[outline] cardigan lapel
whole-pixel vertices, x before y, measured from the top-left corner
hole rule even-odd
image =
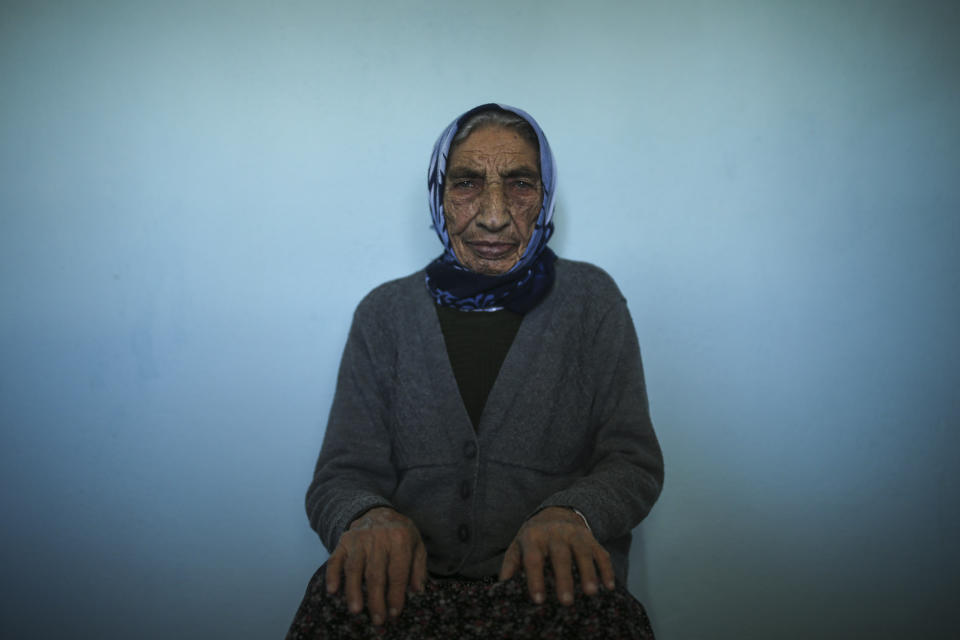
[[[534,356],[539,350],[550,327],[551,309],[558,304],[560,296],[557,291],[557,284],[556,280],[552,291],[543,299],[539,305],[525,315],[512,344],[500,368],[499,372],[485,404],[477,431],[482,439],[495,437],[508,422],[504,416],[516,403],[517,394],[526,393],[526,384],[534,375],[538,360]]]
[[[418,296],[416,305],[417,329],[421,337],[427,369],[424,379],[432,380],[431,386],[436,392],[442,415],[450,416],[450,430],[451,442],[459,441],[466,437],[475,437],[475,431],[462,399],[447,351],[434,302],[427,289],[423,287],[422,295]]]

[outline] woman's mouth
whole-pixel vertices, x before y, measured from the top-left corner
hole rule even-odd
[[[495,260],[503,258],[511,254],[514,250],[516,246],[514,243],[504,242],[471,241],[466,243],[475,254],[484,259],[491,260]]]

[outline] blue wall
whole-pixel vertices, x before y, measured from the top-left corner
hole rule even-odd
[[[0,636],[118,638],[282,637],[312,571],[327,555],[303,515],[302,498],[321,441],[339,357],[354,304],[375,284],[420,268],[440,250],[428,224],[424,178],[431,142],[452,116],[475,104],[497,99],[530,110],[548,132],[560,166],[557,252],[602,265],[618,280],[630,303],[644,351],[653,415],[668,461],[662,500],[637,532],[630,587],[646,603],[661,640],[744,638],[952,638],[960,586],[958,449],[960,329],[960,14],[954,2],[487,2],[481,5],[424,0],[417,2],[4,2],[0,10],[0,562]]]

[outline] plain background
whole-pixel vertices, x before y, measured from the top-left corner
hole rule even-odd
[[[644,353],[653,417],[666,454],[667,480],[661,500],[637,532],[629,588],[646,603],[660,640],[771,638],[953,638],[958,594],[960,375],[960,3],[915,1],[403,2],[31,2],[0,4],[0,585],[0,635],[5,638],[282,638],[311,573],[327,556],[304,516],[302,499],[320,442],[353,307],[372,286],[423,267],[441,249],[428,224],[425,175],[432,142],[451,118],[477,104],[494,100],[528,109],[547,131],[560,167],[556,252],[600,265],[613,274],[629,301]]]

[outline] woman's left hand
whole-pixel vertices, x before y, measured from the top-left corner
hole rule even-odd
[[[548,507],[538,512],[524,523],[506,552],[499,576],[500,581],[510,579],[522,566],[526,573],[528,589],[533,600],[538,604],[544,601],[544,559],[550,559],[555,577],[557,596],[562,604],[569,605],[574,602],[574,584],[571,563],[576,562],[580,577],[583,591],[588,596],[596,594],[598,590],[598,575],[607,589],[613,590],[615,586],[614,572],[609,554],[597,541],[581,517],[571,509],[560,507]]]

